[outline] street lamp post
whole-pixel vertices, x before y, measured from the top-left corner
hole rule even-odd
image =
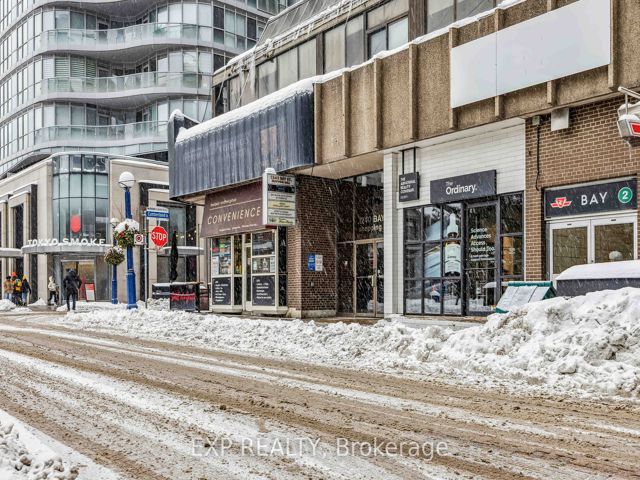
[[[133,251],[132,247],[127,247],[127,271],[126,275],[127,283],[127,298],[128,300],[127,309],[137,309],[135,285],[135,276],[133,260]],[[119,186],[125,190],[125,215],[126,219],[132,219],[131,204],[130,189],[135,185],[135,179],[132,173],[125,171],[119,177]]]
[[[111,304],[118,304],[117,273],[117,265],[113,264],[112,267],[112,287]],[[119,222],[116,218],[112,218],[110,223],[112,227],[112,233],[115,233],[115,229]],[[114,244],[115,247],[115,235],[112,235]]]

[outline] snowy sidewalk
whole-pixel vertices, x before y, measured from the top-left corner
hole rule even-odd
[[[521,391],[534,389],[565,395],[617,395],[638,397],[640,389],[640,289],[627,288],[622,290],[599,292],[571,299],[557,298],[530,304],[509,314],[489,316],[487,323],[456,330],[448,325],[436,325],[418,329],[404,324],[398,319],[382,320],[371,326],[341,323],[320,323],[295,320],[262,320],[147,309],[132,310],[114,309],[75,313],[64,316],[40,315],[24,315],[25,320],[57,323],[73,329],[92,330],[213,349],[356,369],[365,369],[392,374],[410,374],[420,378],[437,378],[449,382],[490,386],[500,385]]]

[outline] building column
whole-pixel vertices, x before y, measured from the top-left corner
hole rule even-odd
[[[384,316],[402,312],[399,286],[402,280],[396,276],[397,271],[396,267],[401,259],[402,237],[402,230],[397,228],[399,213],[397,206],[397,186],[398,168],[400,160],[400,153],[389,153],[384,156],[383,165],[384,206]]]

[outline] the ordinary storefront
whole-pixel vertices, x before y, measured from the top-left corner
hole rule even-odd
[[[509,281],[523,279],[524,223],[524,126],[518,122],[500,124],[459,135],[441,138],[430,145],[414,145],[398,154],[395,169],[388,169],[395,177],[398,232],[392,239],[400,261],[395,270],[401,280],[399,289],[403,300],[396,305],[397,312],[413,315],[464,315],[479,316],[491,313]]]

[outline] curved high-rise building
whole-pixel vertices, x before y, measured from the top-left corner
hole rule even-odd
[[[0,0],[0,177],[56,152],[78,150],[161,159],[166,157],[166,123],[172,110],[178,109],[200,121],[212,117],[210,101],[212,73],[229,59],[255,44],[269,16],[283,7],[283,0],[190,1],[118,0],[60,1],[52,0]]]
[[[50,276],[59,284],[69,268],[77,270],[86,286],[80,297],[105,301],[113,292],[109,277],[118,276],[124,286],[124,268],[111,271],[103,257],[112,240],[111,227],[125,216],[124,196],[117,179],[124,170],[134,174],[136,184],[131,190],[133,218],[141,221],[147,207],[163,207],[172,213],[165,228],[178,234],[178,280],[191,281],[198,278],[196,206],[168,201],[167,144],[166,124],[172,111],[177,109],[199,122],[212,117],[212,74],[230,59],[255,45],[269,17],[286,6],[286,0],[171,1],[155,0],[0,0],[0,270],[4,276],[13,273],[30,277],[35,297],[45,297]],[[139,299],[151,291],[150,284],[169,282],[169,251],[154,251],[146,257],[143,249],[137,249],[135,264]],[[122,302],[126,289],[121,285],[119,298]]]

